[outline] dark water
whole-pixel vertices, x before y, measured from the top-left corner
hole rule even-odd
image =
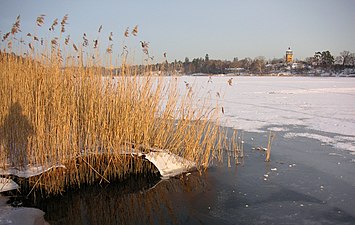
[[[245,133],[245,153],[244,162],[237,166],[232,162],[229,168],[226,160],[223,164],[213,166],[202,174],[195,172],[167,180],[160,180],[157,176],[144,177],[134,176],[124,182],[110,184],[105,186],[88,186],[76,191],[72,191],[57,197],[43,200],[37,199],[35,207],[42,209],[46,213],[45,218],[50,224],[83,224],[87,225],[100,224],[108,225],[113,224],[355,224],[355,156],[345,151],[333,149],[328,146],[323,146],[317,141],[304,138],[284,139],[281,133],[277,134],[272,146],[271,162],[264,162],[265,157],[264,152],[252,149],[256,146],[267,145],[267,134],[253,133]],[[328,153],[338,153],[336,157]]]

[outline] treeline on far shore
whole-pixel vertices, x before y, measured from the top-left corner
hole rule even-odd
[[[267,60],[266,58],[262,56],[251,58],[238,59],[237,57],[232,60],[222,60],[210,59],[208,54],[200,58],[195,58],[191,60],[187,57],[185,58],[184,62],[176,60],[172,62],[165,61],[161,63],[149,64],[148,69],[155,74],[166,74],[170,75],[183,74],[221,74],[225,74],[246,75],[251,74],[255,75],[276,74],[282,75],[295,74],[311,74],[315,75],[330,74],[351,74],[355,73],[355,53],[351,53],[348,51],[341,52],[338,56],[334,56],[328,51],[323,51],[321,52],[316,52],[314,56],[308,57],[304,60],[294,60],[290,63],[286,63],[285,57],[283,58],[276,58]],[[147,70],[147,65],[135,65],[130,68],[134,70],[138,73],[142,73]],[[116,69],[114,73],[119,75],[119,70]]]
[[[191,61],[186,57],[184,62],[175,60],[172,62],[165,61],[160,63],[155,63],[149,62],[143,65],[131,65],[125,64],[123,68],[119,66],[109,68],[101,66],[89,66],[96,67],[96,71],[101,71],[101,75],[109,75],[116,76],[121,74],[128,69],[133,73],[137,75],[150,73],[154,75],[189,75],[194,74],[213,75],[222,74],[245,75],[288,75],[333,76],[331,75],[340,76],[355,76],[355,54],[345,50],[335,57],[327,50],[322,52],[316,52],[314,56],[308,57],[304,60],[294,60],[288,64],[284,58],[276,58],[268,60],[262,56],[251,58],[238,59],[237,57],[232,60],[222,60],[210,59],[208,54],[203,58],[195,58]],[[11,53],[0,52],[0,59],[10,54],[18,58],[18,60],[34,60],[21,56],[17,56]],[[84,63],[82,66],[86,67]]]

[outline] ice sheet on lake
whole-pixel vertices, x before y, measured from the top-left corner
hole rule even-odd
[[[355,79],[349,78],[323,77],[233,77],[233,82],[230,86],[227,81],[232,77],[200,77],[182,76],[180,83],[180,88],[181,92],[187,91],[185,85],[187,83],[191,84],[192,90],[200,99],[207,98],[211,98],[211,105],[217,102],[224,109],[223,120],[223,125],[249,131],[261,132],[265,126],[271,126],[280,127],[290,125],[296,125],[304,127],[310,130],[320,131],[332,134],[326,137],[321,135],[311,137],[326,143],[329,143],[335,147],[352,151],[355,151]]]
[[[355,154],[355,145],[352,144],[355,143],[355,137],[338,136],[330,137],[322,135],[309,133],[299,133],[289,132],[284,135],[285,138],[289,138],[300,137],[309,138],[319,140],[323,143],[341,149],[345,149],[351,151],[352,154]]]

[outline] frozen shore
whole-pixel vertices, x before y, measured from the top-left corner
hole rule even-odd
[[[229,168],[226,159],[223,164],[212,166],[205,173],[201,174],[192,172],[176,178],[162,180],[156,179],[149,183],[147,178],[141,178],[133,177],[125,182],[105,187],[87,187],[72,193],[66,193],[59,198],[45,199],[40,202],[37,207],[46,212],[46,220],[53,225],[60,224],[121,224],[146,224],[153,220],[157,224],[222,224],[226,225],[239,224],[333,224],[350,225],[355,223],[354,201],[355,179],[353,175],[355,163],[355,156],[346,151],[336,149],[328,145],[321,145],[318,140],[301,137],[284,138],[285,131],[278,131],[272,146],[271,161],[266,163],[264,151],[255,150],[257,146],[265,146],[267,141],[267,133],[253,132],[244,132],[244,140],[245,158],[240,160],[241,164],[237,166],[232,162]],[[305,132],[305,128],[294,126],[284,126],[284,130],[301,133]]]

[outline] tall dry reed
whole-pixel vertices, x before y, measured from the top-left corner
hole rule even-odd
[[[42,189],[48,194],[62,192],[67,187],[77,187],[84,183],[109,182],[113,179],[121,179],[132,173],[146,173],[154,170],[154,166],[144,167],[144,159],[122,152],[130,152],[134,149],[147,152],[153,149],[165,149],[195,162],[202,169],[208,166],[213,157],[219,157],[223,139],[218,126],[218,110],[207,106],[195,107],[192,95],[187,94],[181,97],[178,91],[178,80],[151,76],[149,64],[141,74],[127,63],[127,47],[122,47],[122,63],[118,66],[112,63],[113,36],[111,31],[109,38],[109,44],[105,54],[100,53],[99,37],[91,42],[85,33],[81,44],[72,42],[69,35],[65,36],[65,27],[69,16],[65,15],[61,21],[54,20],[50,27],[50,39],[44,39],[28,32],[24,40],[19,41],[20,29],[20,17],[17,18],[10,32],[4,35],[1,45],[0,62],[0,167],[4,169],[11,167],[25,168],[29,165],[40,166],[65,165],[66,168],[57,168],[41,175],[29,179],[30,189]],[[45,15],[40,15],[36,22],[38,29],[45,26]],[[142,45],[143,51],[149,59],[148,45]],[[138,33],[138,26],[131,31],[135,37]],[[93,43],[91,49],[88,43]]]

